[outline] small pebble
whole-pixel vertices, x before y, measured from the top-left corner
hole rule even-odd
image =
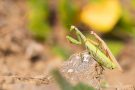
[[[68,72],[68,73],[72,73],[73,71],[73,69],[69,69]]]

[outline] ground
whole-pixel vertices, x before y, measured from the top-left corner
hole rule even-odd
[[[45,89],[48,90],[59,88],[54,84],[53,80],[50,80],[51,78],[48,73],[53,67],[59,65],[61,62],[57,56],[52,58],[51,53],[49,50],[49,46],[45,45],[47,44],[37,42],[26,28],[26,13],[25,15],[26,9],[24,0],[1,0],[0,3],[0,69],[0,89],[5,90],[24,90],[28,89],[37,90],[41,90]],[[134,79],[135,73],[135,59],[134,61],[135,55],[135,43],[132,39],[131,41],[127,42],[120,55],[117,57],[124,71],[125,72],[121,72],[117,70],[109,71],[111,70],[106,70],[105,72],[105,76],[109,83],[112,87],[122,86],[133,87],[134,84],[135,86],[135,77]]]

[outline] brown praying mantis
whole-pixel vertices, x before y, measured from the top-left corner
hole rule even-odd
[[[71,43],[79,45],[84,44],[86,48],[87,48],[89,52],[92,56],[100,65],[105,67],[109,69],[112,69],[117,68],[122,71],[122,69],[119,64],[115,58],[106,44],[94,31],[93,32],[92,30],[90,34],[92,35],[97,39],[98,43],[95,42],[90,39],[85,37],[75,26],[71,26],[70,32],[71,31],[75,30],[77,37],[77,39],[75,39],[70,36],[66,36],[66,37]]]

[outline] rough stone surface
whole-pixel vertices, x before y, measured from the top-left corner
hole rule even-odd
[[[103,74],[102,76],[103,69],[90,55],[88,52],[83,52],[81,53],[72,55],[67,62],[64,63],[60,69],[61,72],[66,78],[67,79],[72,83],[75,84],[79,82],[82,82],[90,85],[96,88],[100,88],[100,83],[103,79]]]

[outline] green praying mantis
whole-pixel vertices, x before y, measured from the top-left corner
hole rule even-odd
[[[71,43],[79,45],[84,44],[87,49],[92,56],[100,65],[109,69],[113,69],[117,68],[122,71],[122,69],[117,61],[113,55],[104,41],[93,31],[90,32],[91,36],[92,35],[97,39],[98,43],[95,42],[90,39],[85,37],[75,26],[71,26],[70,32],[71,31],[75,30],[77,37],[77,39],[75,39],[70,36],[66,36],[66,37]]]

